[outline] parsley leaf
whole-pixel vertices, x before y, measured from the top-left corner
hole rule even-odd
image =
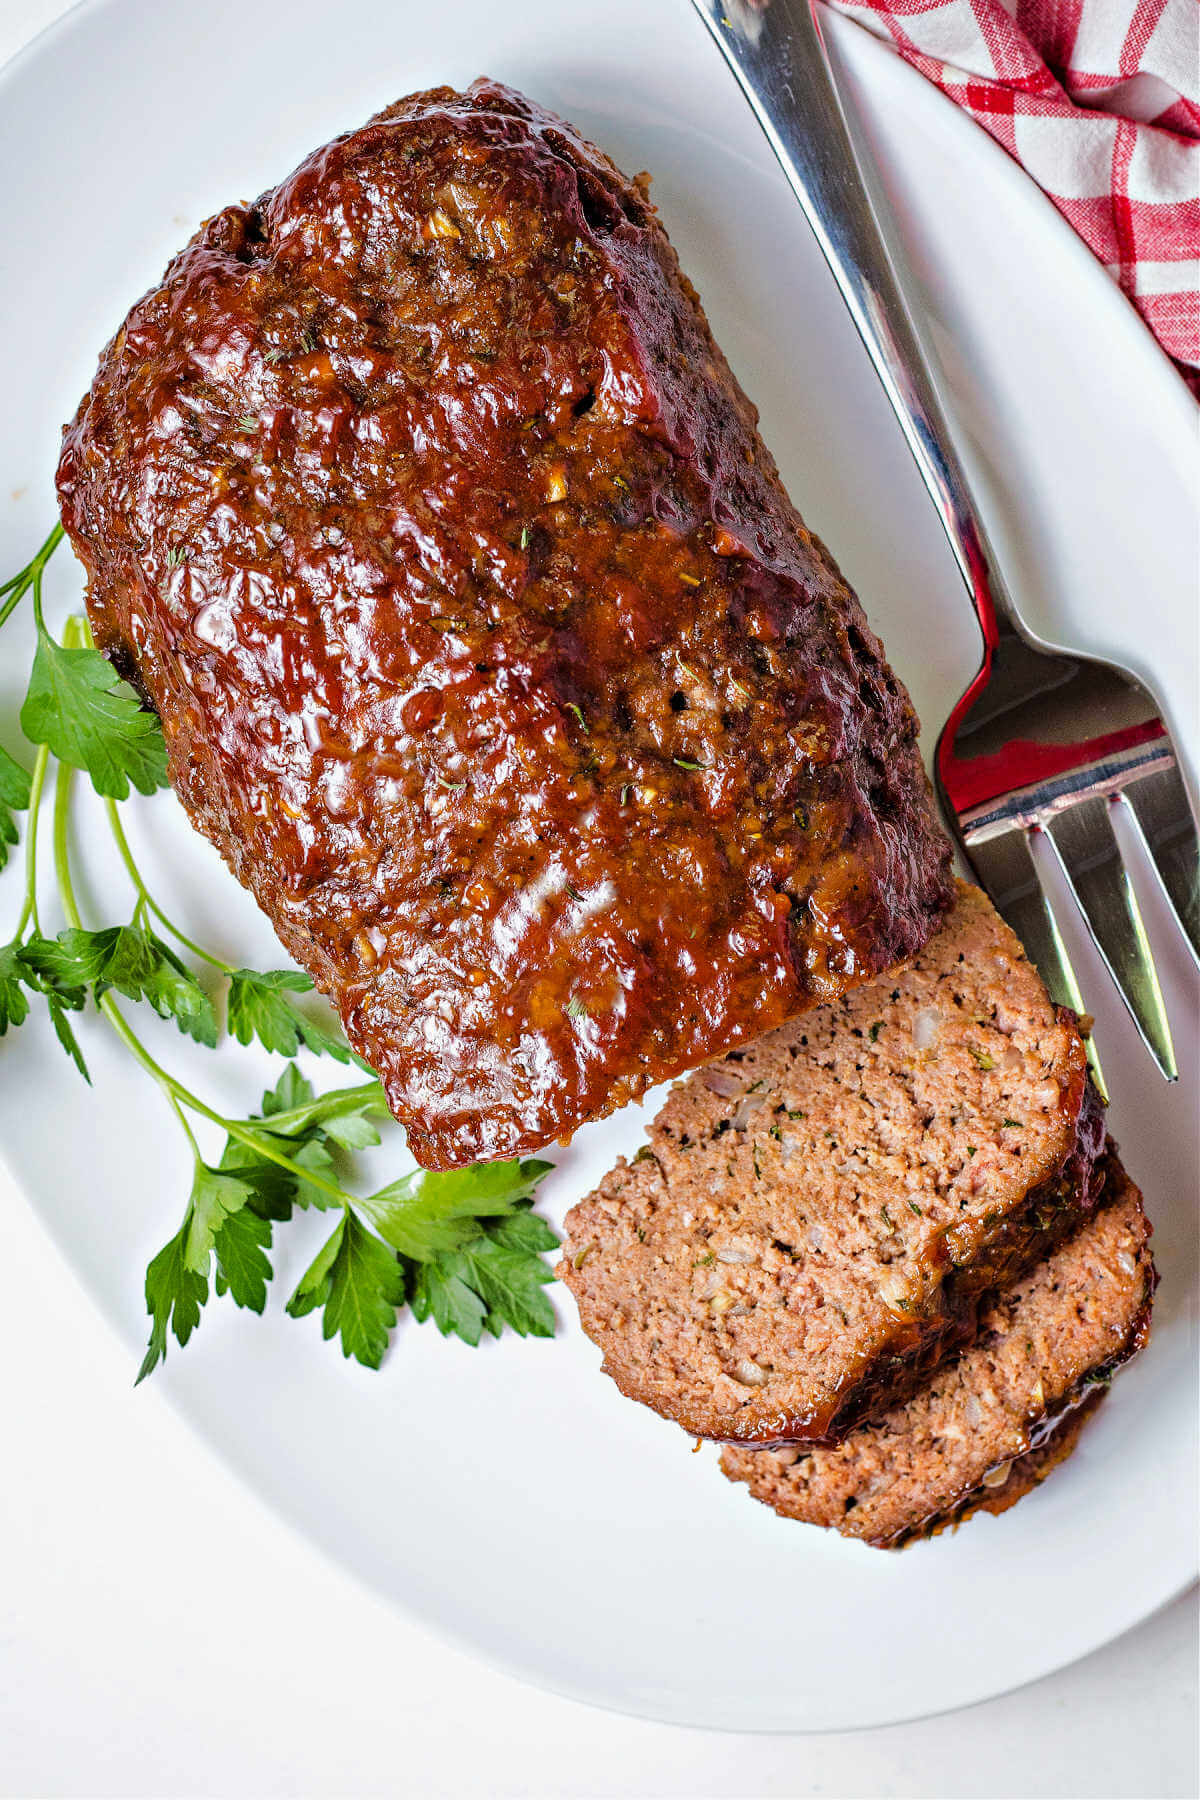
[[[252,1194],[252,1186],[237,1175],[197,1162],[187,1216],[184,1255],[186,1266],[195,1273],[207,1273],[216,1236],[227,1220],[245,1207]]]
[[[265,1307],[268,1281],[272,1278],[272,1266],[265,1252],[271,1247],[272,1225],[248,1206],[227,1215],[215,1232],[213,1241],[217,1264],[216,1286],[219,1293],[228,1291],[236,1304],[261,1314]]]
[[[24,948],[23,957],[39,978],[64,998],[90,988],[97,999],[110,987],[134,1002],[146,1000],[162,1018],[173,1018],[181,1030],[208,1047],[216,1046],[218,1031],[212,1004],[194,976],[169,947],[153,933],[131,925],[92,931],[71,928],[60,933],[56,939],[34,938]]]
[[[521,1251],[526,1254],[537,1255],[554,1251],[559,1247],[559,1238],[543,1219],[527,1209],[513,1214],[486,1227],[487,1234],[496,1242],[508,1248]]]
[[[260,1113],[245,1122],[263,1128],[263,1136],[276,1135],[278,1147],[298,1167],[336,1183],[339,1174],[331,1146],[335,1143],[350,1151],[380,1143],[379,1133],[365,1115],[383,1109],[380,1091],[369,1086],[361,1092],[316,1098],[311,1085],[294,1062],[288,1062],[275,1087],[264,1092]],[[328,1209],[338,1205],[335,1198],[294,1170],[284,1168],[263,1152],[229,1135],[218,1168],[244,1181],[252,1189],[251,1207],[263,1218],[284,1221],[290,1218],[294,1207]],[[302,1114],[276,1133],[272,1121],[284,1114]]]
[[[228,1027],[231,1035],[246,1046],[256,1038],[269,1051],[294,1058],[299,1046],[299,1030],[296,1016],[283,996],[288,992],[308,992],[314,986],[309,976],[296,971],[272,971],[264,973],[239,968],[231,977],[228,1001]]]
[[[10,846],[18,843],[18,831],[14,813],[28,808],[31,796],[31,778],[22,766],[0,746],[0,870],[7,864]]]
[[[260,972],[243,968],[232,973],[228,1001],[229,1032],[244,1046],[257,1039],[267,1050],[294,1058],[301,1044],[317,1055],[328,1055],[340,1063],[361,1062],[339,1034],[295,1011],[287,995],[310,992],[314,985],[309,975],[292,970]]]
[[[21,728],[32,743],[45,744],[57,758],[89,773],[97,793],[117,799],[126,799],[131,784],[146,795],[167,783],[166,749],[158,719],[141,708],[135,696],[100,653],[91,648],[63,648],[40,627],[27,694],[20,713]]]
[[[230,1134],[226,1140],[218,1169],[239,1179],[252,1190],[248,1206],[265,1220],[286,1221],[291,1218],[297,1199],[298,1179],[293,1171],[283,1167]],[[294,1063],[288,1062],[274,1089],[263,1092],[260,1115],[252,1115],[247,1124],[268,1123],[271,1117],[313,1102],[313,1089]],[[299,1158],[317,1127],[313,1125],[293,1136],[279,1138],[280,1148],[295,1160]],[[323,1205],[328,1197],[321,1195]]]
[[[184,1346],[197,1326],[209,1293],[208,1277],[214,1249],[217,1257],[216,1288],[219,1295],[230,1291],[236,1303],[261,1313],[272,1268],[264,1253],[271,1241],[271,1225],[262,1218],[244,1218],[253,1191],[249,1183],[228,1172],[197,1161],[188,1208],[181,1228],[147,1268],[145,1294],[153,1324],[149,1344],[137,1378],[139,1383],[165,1358],[169,1329]]]
[[[380,1132],[365,1113],[332,1114],[324,1120],[322,1128],[325,1136],[350,1152],[378,1146],[382,1141]]]
[[[265,1119],[285,1112],[289,1112],[314,1100],[314,1090],[311,1083],[304,1077],[297,1064],[289,1062],[280,1076],[274,1088],[264,1091],[261,1104],[261,1116]]]
[[[65,1005],[69,1003],[54,992],[46,991],[44,995],[54,1030],[59,1043],[73,1061],[79,1073],[90,1086],[91,1082],[90,1074],[72,1027],[66,1016]]]
[[[30,946],[14,942],[0,948],[0,1037],[5,1034],[10,1024],[15,1028],[28,1017],[30,1008],[26,989],[40,994],[45,999],[56,1037],[84,1079],[90,1083],[90,1075],[74,1032],[66,1016],[67,1009],[78,1010],[85,1004],[86,990],[66,984],[58,986],[54,980],[39,973],[26,954]]]
[[[344,1213],[329,1239],[299,1283],[286,1308],[290,1316],[298,1317],[323,1308],[323,1335],[327,1340],[340,1335],[343,1354],[371,1368],[379,1368],[400,1308],[408,1297],[405,1271],[392,1253],[350,1212]]]
[[[328,1181],[337,1181],[337,1168],[323,1132],[319,1127],[313,1127],[297,1148],[289,1146],[288,1153],[295,1163]],[[337,1201],[323,1189],[300,1178],[296,1181],[293,1196],[294,1204],[302,1209],[329,1210],[337,1205]]]
[[[250,1189],[247,1207],[264,1220],[283,1223],[292,1218],[297,1178],[290,1171],[264,1157],[258,1157],[245,1145],[230,1136],[218,1164],[219,1172],[230,1174]]]
[[[193,974],[175,952],[151,931],[143,934],[153,967],[148,978],[143,977],[144,998],[162,1018],[174,1020],[180,1030],[208,1048],[214,1048],[220,1035],[212,1003]]]
[[[443,1335],[454,1335],[476,1345],[485,1329],[498,1336],[506,1324],[522,1335],[551,1336],[556,1328],[553,1310],[542,1288],[556,1278],[541,1256],[559,1243],[552,1229],[530,1211],[532,1192],[551,1165],[533,1160],[479,1166],[447,1176],[418,1172],[360,1204],[385,1238],[416,1264],[411,1275],[411,1307],[418,1321],[432,1319]]]
[[[172,1331],[181,1346],[185,1346],[200,1320],[200,1309],[208,1299],[208,1282],[206,1276],[189,1269],[185,1260],[184,1247],[189,1220],[149,1264],[145,1284],[146,1305],[153,1320],[149,1345],[137,1376],[138,1384],[166,1357],[168,1330]]]
[[[417,1170],[356,1204],[387,1243],[413,1260],[426,1261],[439,1253],[459,1248],[477,1234],[479,1218],[509,1215],[530,1198],[538,1182],[552,1165],[534,1160],[482,1164],[446,1173]]]
[[[417,1268],[410,1304],[414,1316],[420,1323],[432,1319],[443,1336],[455,1335],[473,1347],[479,1344],[488,1316],[488,1307],[466,1280],[442,1259]]]
[[[543,1288],[555,1280],[554,1272],[542,1259],[503,1245],[488,1231],[480,1239],[452,1255],[488,1306],[487,1329],[498,1338],[506,1325],[522,1336],[553,1337],[555,1330],[555,1315]]]
[[[29,1015],[29,1001],[25,989],[29,982],[29,972],[20,947],[14,942],[0,948],[0,1038],[6,1033],[9,1026],[19,1027]]]
[[[352,1049],[338,1031],[332,1031],[308,1017],[297,1013],[297,1026],[302,1042],[315,1055],[325,1055],[342,1064],[354,1064],[368,1074],[374,1075],[374,1071],[367,1062]]]
[[[452,1332],[475,1345],[484,1327],[497,1337],[506,1324],[522,1335],[553,1336],[555,1328],[554,1312],[542,1288],[556,1278],[538,1251],[557,1246],[557,1238],[541,1220],[531,1220],[535,1233],[506,1242],[502,1232],[518,1222],[516,1218],[488,1225],[462,1247],[442,1254],[416,1271],[412,1304],[414,1316],[421,1320],[431,1317],[445,1336]],[[528,1246],[536,1241],[538,1252]]]
[[[25,942],[18,953],[24,979],[29,987],[45,996],[53,995],[60,1005],[73,1010],[81,1010],[86,1003],[88,990],[86,981],[79,980],[69,958],[59,956],[56,941],[33,937]]]

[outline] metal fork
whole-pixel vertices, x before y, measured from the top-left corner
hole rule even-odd
[[[1152,694],[1118,666],[1076,654],[1049,653],[1031,642],[1017,615],[957,454],[916,324],[905,300],[894,239],[889,242],[866,187],[832,74],[813,0],[693,0],[759,120],[817,238],[896,414],[946,532],[984,634],[983,664],[941,733],[934,762],[939,791],[965,857],[1040,969],[1054,998],[1083,1011],[1082,997],[1030,847],[1041,833],[1060,861],[1085,922],[1149,1050],[1167,1080],[1177,1076],[1171,1033],[1149,943],[1109,811],[1121,806],[1139,829],[1192,953],[1200,963],[1200,844],[1171,740]]]

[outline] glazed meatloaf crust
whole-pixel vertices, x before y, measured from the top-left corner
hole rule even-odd
[[[485,81],[414,95],[309,157],[281,187],[209,220],[114,337],[64,442],[58,478],[63,521],[89,576],[88,612],[97,642],[161,715],[177,794],[340,1013],[352,1043],[380,1073],[416,1156],[431,1168],[528,1151],[913,953],[949,901],[947,847],[933,815],[911,706],[835,565],[800,520],[645,192],[569,126],[506,88]]]
[[[604,1367],[623,1390],[700,1436],[745,1442],[832,1441],[909,1391],[975,1329],[978,1296],[1011,1280],[1069,1231],[1097,1200],[1103,1125],[1075,1019],[1055,1008],[1013,934],[978,890],[963,885],[943,927],[914,960],[690,1077],[670,1095],[633,1164],[621,1164],[568,1215],[561,1274],[577,1299],[584,1328],[604,1351]]]
[[[1028,1491],[1072,1445],[1080,1410],[1142,1345],[1148,1333],[1155,1277],[1141,1195],[1115,1161],[1110,1166],[1106,1203],[1073,1237],[986,1309],[977,1341],[906,1405],[858,1429],[837,1449],[724,1450],[723,1472],[784,1516],[828,1527],[880,1547],[893,1547],[979,1509],[1002,1510]]]

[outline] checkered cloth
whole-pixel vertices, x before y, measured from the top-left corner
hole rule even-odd
[[[1193,388],[1200,395],[1200,7],[1195,0],[833,0],[835,8],[894,45],[901,55],[971,114],[1022,165],[1110,272]]]

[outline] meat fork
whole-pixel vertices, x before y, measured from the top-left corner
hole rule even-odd
[[[983,631],[983,663],[940,735],[935,760],[937,786],[961,848],[977,877],[1037,964],[1054,998],[1083,1012],[1080,991],[1030,847],[1039,835],[1057,857],[1093,938],[1147,1047],[1167,1080],[1178,1075],[1170,1028],[1141,912],[1113,828],[1111,809],[1122,808],[1140,833],[1195,959],[1200,962],[1200,843],[1170,736],[1153,696],[1125,670],[1094,658],[1046,651],[1032,643],[1018,618],[959,460],[920,337],[857,161],[812,0],[693,0],[744,92],[804,210],[889,398],[948,537]]]

